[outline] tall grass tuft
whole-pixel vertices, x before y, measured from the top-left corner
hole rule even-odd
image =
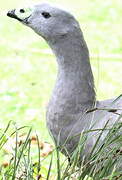
[[[72,179],[81,180],[110,180],[122,179],[122,169],[121,171],[122,165],[122,122],[118,120],[122,119],[122,115],[120,115],[116,122],[112,125],[112,128],[109,124],[109,119],[106,123],[103,128],[104,129],[90,129],[92,130],[82,132],[79,142],[78,146],[70,157],[68,155],[67,160],[67,164],[63,162],[63,165],[57,166],[58,170],[59,173],[60,171],[60,179],[58,175],[57,180],[64,180],[64,179],[68,180]],[[87,144],[89,133],[97,131],[94,135],[99,134],[95,143],[91,151],[87,156],[88,157],[81,157],[80,155],[84,153],[85,147],[86,142]],[[59,153],[57,159],[59,165],[60,162],[59,159]],[[105,137],[104,138],[103,133],[107,132]],[[82,160],[79,165],[79,159]]]
[[[36,164],[31,154],[32,149],[30,137],[33,129],[25,127],[17,128],[15,127],[14,133],[13,131],[9,136],[15,136],[16,142],[14,150],[8,166],[6,168],[1,165],[0,172],[0,180],[14,180],[18,179],[23,180],[40,180],[44,179],[49,180],[111,180],[122,179],[122,172],[121,168],[122,164],[122,122],[118,120],[122,118],[122,114],[117,121],[110,127],[108,126],[109,120],[102,129],[96,129],[82,132],[81,135],[78,146],[70,157],[69,155],[62,161],[62,156],[59,150],[59,146],[55,147],[55,148],[50,156],[46,169],[45,174],[42,175],[41,170],[44,165],[45,158],[42,160],[40,156],[39,137],[37,136],[38,143],[37,150],[38,148],[37,154]],[[83,154],[85,148],[85,144],[87,143],[89,133],[93,132],[99,133],[99,134],[95,143],[91,151],[87,157],[83,157],[79,164],[79,159],[81,159],[81,154]],[[5,143],[7,142],[8,138],[7,134],[11,125],[11,121],[7,126],[4,131],[0,131],[0,147],[1,153]],[[26,129],[26,137],[24,141],[21,145],[18,145],[19,132]],[[102,136],[104,131],[107,131],[105,138]],[[54,170],[55,165],[57,168],[57,170]]]

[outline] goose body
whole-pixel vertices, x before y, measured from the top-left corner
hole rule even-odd
[[[108,100],[102,101],[97,101],[95,92],[94,87],[94,81],[89,59],[89,52],[81,30],[79,24],[73,16],[69,13],[63,10],[48,4],[41,4],[35,6],[29,10],[31,14],[26,13],[26,9],[21,9],[19,13],[16,13],[16,10],[9,11],[7,15],[13,18],[17,19],[25,25],[31,28],[38,34],[44,38],[51,48],[56,57],[58,65],[58,73],[56,83],[51,97],[47,109],[47,113],[46,117],[47,121],[47,125],[56,143],[60,145],[65,147],[66,151],[61,149],[65,155],[67,150],[68,154],[72,153],[78,144],[80,133],[91,128],[103,128],[107,121],[109,120],[109,125],[111,125],[117,120],[119,116],[122,112],[122,98]],[[90,133],[88,143],[86,146],[85,155],[87,156],[94,144],[97,137],[94,134]],[[21,16],[25,13],[25,15]]]

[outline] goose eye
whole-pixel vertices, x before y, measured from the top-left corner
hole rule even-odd
[[[51,17],[50,13],[46,12],[42,12],[43,17],[46,18],[50,18]]]

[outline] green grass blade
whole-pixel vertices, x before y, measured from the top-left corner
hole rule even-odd
[[[53,155],[54,154],[52,154],[49,167],[48,172],[46,179],[47,180],[49,180],[51,172],[52,165]]]

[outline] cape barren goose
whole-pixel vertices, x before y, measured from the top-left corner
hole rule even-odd
[[[17,10],[13,10],[9,11],[7,15],[12,18],[15,18],[23,24],[31,28],[40,36],[44,38],[51,48],[56,57],[57,62],[58,66],[58,71],[57,78],[54,89],[47,108],[47,125],[56,143],[64,147],[61,151],[65,154],[67,153],[71,154],[77,146],[79,141],[80,133],[91,128],[103,128],[107,121],[110,120],[108,125],[112,125],[117,120],[119,116],[122,112],[122,98],[108,100],[102,101],[97,101],[96,98],[93,76],[89,59],[89,52],[81,30],[79,24],[72,14],[66,11],[48,4],[40,4],[30,8],[25,8]],[[87,143],[85,147],[84,155],[87,156],[91,150],[97,138],[97,136],[93,132],[89,134]],[[103,133],[103,139],[106,135],[106,133]]]

